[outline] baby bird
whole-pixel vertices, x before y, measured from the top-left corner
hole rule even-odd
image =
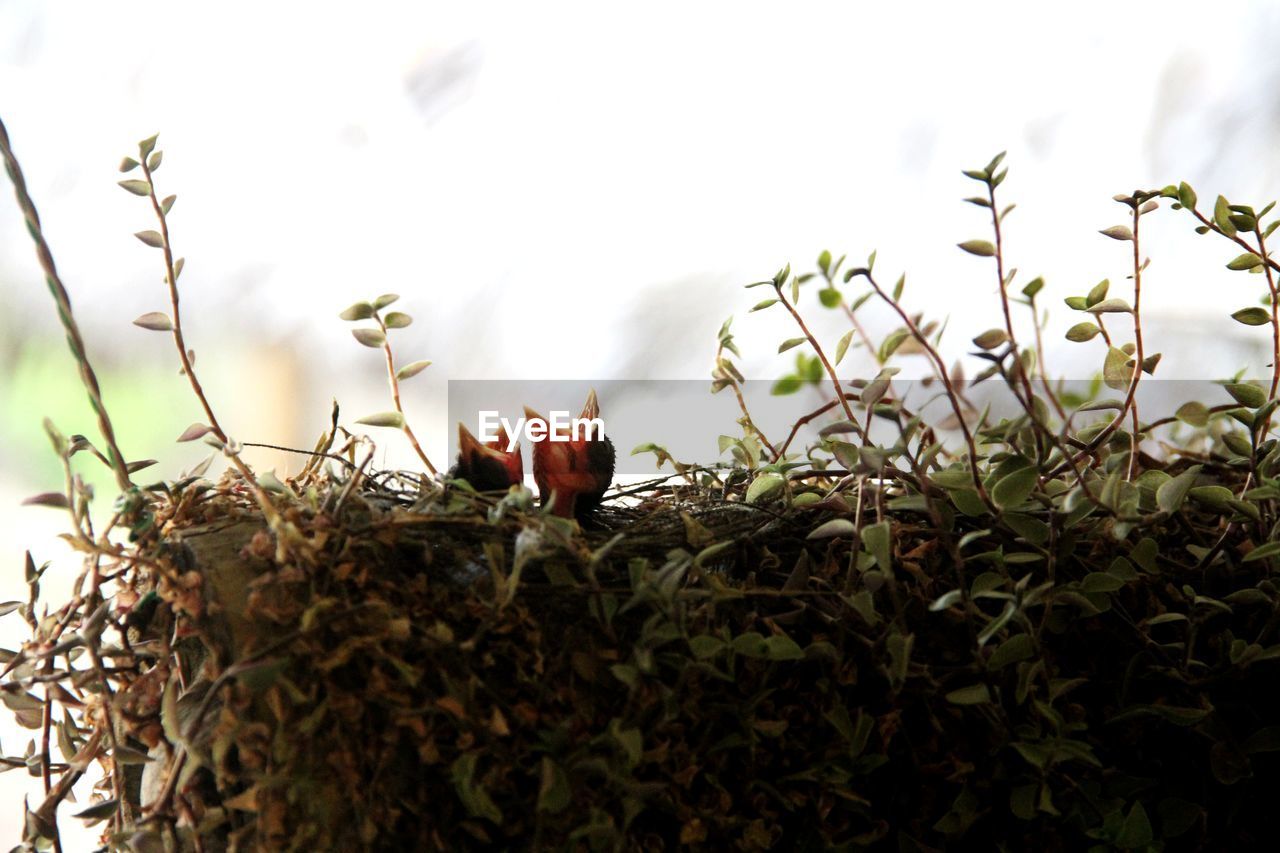
[[[562,517],[583,519],[599,505],[612,479],[615,463],[615,451],[612,441],[594,431],[588,440],[585,427],[575,440],[553,442],[548,439],[533,442],[533,473],[544,505],[551,503],[553,513]],[[593,389],[589,394],[580,418],[585,421],[599,419],[599,403]],[[527,406],[525,412],[527,418],[547,420]]]
[[[503,426],[498,427],[496,440],[487,444],[481,443],[460,421],[459,426],[459,454],[455,464],[448,473],[449,478],[466,480],[477,492],[506,491],[510,486],[523,482],[523,464],[520,446],[509,452],[505,450],[510,440]]]

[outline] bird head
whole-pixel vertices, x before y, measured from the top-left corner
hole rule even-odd
[[[477,491],[501,491],[523,481],[523,465],[520,445],[508,452],[509,437],[505,429],[499,424],[496,440],[483,444],[460,421],[459,426],[459,453],[456,464],[450,474],[454,478],[467,480]]]
[[[533,472],[543,503],[552,502],[552,512],[563,517],[583,516],[599,503],[611,482],[614,470],[615,452],[611,441],[596,431],[583,428],[575,435],[564,436],[567,440],[552,441],[549,436],[533,443]],[[595,421],[601,416],[596,393],[592,389],[579,417],[583,421]],[[526,418],[549,422],[533,409],[525,407]]]

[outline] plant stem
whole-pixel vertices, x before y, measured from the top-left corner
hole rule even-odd
[[[27,229],[35,244],[39,262],[45,274],[47,285],[54,299],[69,347],[76,362],[92,408],[97,418],[99,429],[105,442],[109,461],[121,491],[128,491],[133,488],[124,458],[117,444],[113,427],[104,402],[95,372],[88,358],[82,335],[72,312],[69,295],[59,276],[51,253],[43,235],[37,210],[28,193],[21,168],[12,150],[4,123],[0,120],[0,150],[20,208],[26,221]]]
[[[388,336],[388,330],[381,316],[375,313],[374,318],[377,322],[383,336],[383,343],[382,347],[385,355],[389,384],[394,405],[397,412],[401,415],[402,430],[417,454],[432,476],[437,475],[437,470],[426,455],[409,424],[402,407],[400,391],[393,355]]]

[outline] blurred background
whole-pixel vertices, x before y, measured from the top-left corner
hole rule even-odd
[[[206,391],[225,426],[237,439],[311,447],[337,398],[346,421],[388,407],[380,354],[357,344],[336,314],[350,302],[394,291],[417,322],[394,335],[400,359],[435,362],[404,387],[407,410],[434,461],[446,462],[448,379],[706,379],[721,322],[732,314],[746,376],[770,380],[790,370],[793,354],[775,356],[778,341],[795,335],[782,312],[745,313],[761,297],[740,288],[788,263],[807,271],[823,248],[861,262],[873,248],[882,280],[907,272],[905,305],[951,323],[943,353],[958,358],[996,318],[994,265],[957,250],[958,241],[989,237],[985,211],[959,201],[977,188],[960,174],[1008,149],[1006,254],[1022,282],[1044,275],[1049,368],[1082,379],[1100,369],[1102,344],[1069,345],[1061,336],[1078,318],[1060,303],[1107,277],[1126,296],[1129,246],[1096,233],[1124,219],[1113,194],[1188,180],[1210,204],[1217,194],[1260,207],[1280,192],[1280,7],[1270,3],[1076,3],[1051,15],[1035,4],[431,3],[157,5],[0,0],[0,107],[90,348],[126,456],[158,458],[151,479],[170,478],[202,459],[206,447],[172,442],[199,415],[166,336],[130,325],[144,311],[168,311],[159,253],[130,236],[154,226],[145,201],[118,189],[116,165],[144,137],[160,131],[159,191],[179,196],[170,219],[175,250],[187,259],[182,281],[184,321]],[[17,506],[27,495],[60,487],[60,470],[40,426],[47,415],[65,432],[97,435],[20,217],[5,186],[0,212],[0,600],[25,597],[21,554],[65,560],[58,512]],[[1220,239],[1195,237],[1189,215],[1168,211],[1144,220],[1147,350],[1164,352],[1159,379],[1267,373],[1266,332],[1231,322],[1230,312],[1258,302],[1259,280],[1223,269],[1234,248]],[[0,776],[0,841],[17,838],[18,798],[36,783],[20,770]],[[808,292],[803,301],[818,336],[832,347],[845,327]],[[413,465],[398,435],[385,433],[380,465]],[[302,458],[250,450],[250,462],[285,474]],[[30,734],[4,722],[0,752],[20,756]],[[13,649],[25,632],[16,614],[0,619],[0,645]],[[876,341],[895,326],[881,307],[862,312]],[[859,350],[841,365],[845,376],[863,375],[872,362]],[[89,459],[82,466],[109,502],[111,483]],[[715,436],[733,423],[709,427],[705,459],[715,458]],[[45,581],[53,594],[70,569]]]

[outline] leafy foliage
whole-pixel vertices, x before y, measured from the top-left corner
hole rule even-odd
[[[199,387],[182,340],[164,202],[157,200],[152,173],[161,163],[154,136],[120,167],[145,176],[120,185],[151,200],[162,229],[142,241],[164,250],[172,310],[143,315],[141,327],[170,332],[208,423],[194,423],[181,439],[212,438],[234,464],[216,483],[197,470],[175,482],[126,488],[132,466],[46,424],[66,485],[31,502],[69,512],[72,544],[88,558],[75,600],[41,611],[41,568],[28,559],[29,601],[0,605],[27,620],[33,639],[7,657],[3,701],[45,744],[2,761],[45,777],[49,796],[26,816],[29,847],[56,839],[59,804],[92,760],[109,766],[98,797],[75,817],[108,823],[111,841],[141,850],[164,841],[276,849],[611,848],[1073,849],[1256,848],[1274,834],[1280,706],[1264,701],[1279,662],[1280,443],[1271,434],[1280,368],[1272,210],[1218,200],[1207,213],[1188,184],[1117,195],[1125,221],[1102,227],[1124,264],[1124,289],[1105,281],[1063,301],[1079,316],[1066,338],[1097,352],[1098,379],[1088,394],[1071,393],[1044,368],[1042,277],[1022,282],[1005,261],[1004,154],[965,174],[981,188],[968,202],[990,215],[990,233],[960,242],[957,263],[995,271],[997,322],[971,339],[982,369],[970,383],[939,352],[946,324],[906,308],[906,276],[885,288],[874,270],[822,252],[812,274],[779,270],[752,311],[784,311],[794,330],[777,348],[794,367],[775,384],[775,394],[815,388],[829,400],[798,416],[786,441],[770,442],[749,415],[729,321],[719,331],[711,390],[735,393],[742,432],[719,439],[730,461],[706,467],[676,461],[658,444],[637,447],[678,472],[612,500],[586,529],[538,510],[522,486],[497,499],[406,473],[368,471],[335,419],[300,473],[283,480],[245,470]],[[1230,315],[1272,335],[1270,376],[1223,378],[1219,400],[1189,401],[1153,420],[1138,411],[1137,388],[1160,365],[1143,332],[1144,231],[1163,201],[1232,245],[1223,263],[1266,283],[1262,302]],[[409,431],[397,387],[428,364],[395,365],[387,333],[411,324],[389,294],[344,310],[358,343],[382,350],[396,408],[361,421]],[[123,498],[109,530],[92,531],[73,457],[84,450],[121,472]],[[944,416],[926,418],[898,377],[898,360],[923,357]],[[829,348],[805,319],[807,290],[850,326]],[[969,397],[975,383],[995,385],[1015,404],[1011,415],[978,408]],[[858,347],[877,365],[872,379],[845,379],[839,366]],[[894,328],[876,344],[861,318],[883,308]],[[795,449],[799,426],[821,421],[816,441]]]

